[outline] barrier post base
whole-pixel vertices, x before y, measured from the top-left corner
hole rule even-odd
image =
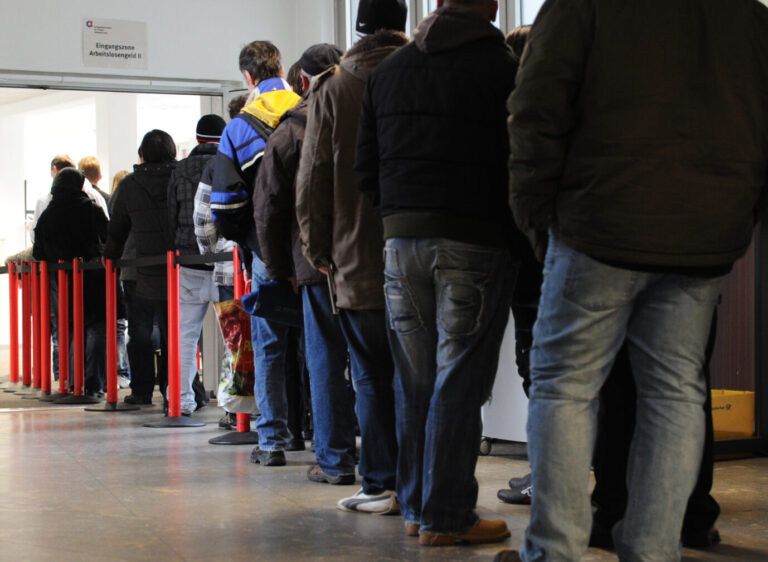
[[[156,422],[145,423],[143,427],[156,428],[171,428],[194,427],[206,426],[206,423],[202,421],[193,419],[187,416],[179,416],[177,417],[165,417]]]
[[[5,385],[1,390],[6,393],[15,393],[19,391],[21,387],[21,383],[20,382],[14,383],[10,383],[10,382]]]
[[[75,405],[88,404],[94,404],[101,403],[103,399],[101,399],[85,395],[78,396],[74,395],[69,395],[58,399],[53,402],[55,404]]]
[[[21,398],[25,400],[38,400],[42,397],[44,396],[41,390],[37,389],[35,391],[29,394],[23,394],[22,393]]]
[[[254,431],[236,432],[229,432],[220,436],[209,439],[209,444],[222,445],[247,445],[258,444],[258,433]]]
[[[28,386],[23,385],[13,393],[19,396],[23,396],[33,394],[38,390],[33,388],[30,386],[32,385]]]
[[[108,413],[113,412],[117,412],[136,411],[141,409],[138,405],[128,404],[123,402],[119,402],[115,403],[106,402],[102,407],[87,407],[83,410],[91,412],[103,412]]]
[[[41,396],[39,400],[42,402],[55,402],[56,400],[72,395],[69,393],[57,393]]]

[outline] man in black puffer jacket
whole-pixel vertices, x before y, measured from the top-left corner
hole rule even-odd
[[[168,185],[168,215],[171,234],[176,238],[174,247],[182,255],[200,255],[194,230],[194,198],[204,169],[215,157],[222,132],[227,123],[218,115],[209,114],[199,118],[196,129],[196,137],[199,143],[186,158],[177,163]],[[197,372],[196,355],[204,318],[210,302],[218,302],[218,290],[214,283],[213,265],[185,265],[180,268],[179,295],[181,375],[181,412],[187,416],[197,409],[193,385]]]
[[[371,75],[363,101],[355,163],[358,185],[382,216],[385,245],[385,290],[392,351],[396,367],[395,387],[398,443],[397,493],[408,534],[419,535],[422,546],[436,546],[500,541],[511,535],[504,521],[479,519],[475,511],[478,489],[474,472],[481,435],[480,410],[493,386],[502,338],[507,324],[516,269],[513,259],[527,243],[514,225],[508,205],[506,113],[505,102],[514,85],[515,62],[499,30],[492,25],[498,5],[492,0],[446,0],[445,5],[419,24],[412,43],[384,60]]]
[[[152,130],[145,135],[139,148],[139,164],[134,166],[134,172],[123,179],[112,196],[112,213],[104,256],[115,260],[120,258],[128,234],[133,232],[136,248],[136,257],[163,256],[171,245],[171,239],[168,220],[167,187],[175,166],[176,146],[169,134],[160,130]],[[158,382],[164,397],[167,381],[167,305],[166,265],[137,267],[136,297],[152,301],[154,314],[160,324],[161,340],[161,355],[158,367]],[[131,356],[131,394],[124,400],[128,403],[150,404],[154,385],[154,371],[152,357],[143,357],[138,367]],[[153,319],[150,313],[129,317],[129,322],[139,322],[149,326],[150,332]]]
[[[65,168],[55,176],[51,190],[51,201],[39,217],[36,225],[33,252],[35,259],[55,263],[59,260],[70,261],[79,256],[86,261],[99,256],[98,245],[106,238],[107,218],[102,209],[93,202],[83,190],[84,176],[74,168]],[[85,373],[84,390],[87,395],[99,395],[106,384],[105,283],[103,269],[83,271],[84,310],[85,360]]]

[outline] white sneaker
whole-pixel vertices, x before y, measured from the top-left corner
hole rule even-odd
[[[344,511],[367,513],[382,515],[394,515],[400,513],[399,505],[394,491],[384,491],[383,493],[374,495],[365,494],[361,488],[355,495],[342,499],[337,502],[337,508]]]
[[[130,387],[130,379],[127,377],[123,375],[118,375],[117,380],[118,378],[118,388],[123,389],[131,388]]]

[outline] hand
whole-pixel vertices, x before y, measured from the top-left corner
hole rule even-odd
[[[288,280],[291,284],[294,293],[298,295],[298,292],[297,281],[296,277],[289,277]]]
[[[326,266],[322,266],[318,268],[319,271],[327,276],[328,274],[328,269]]]

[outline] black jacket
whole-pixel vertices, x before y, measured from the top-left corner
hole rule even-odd
[[[219,143],[200,143],[190,153],[188,157],[178,162],[171,176],[168,186],[168,203],[170,231],[174,237],[174,247],[183,255],[199,255],[199,250],[195,236],[193,219],[194,209],[194,197],[204,169],[207,163],[215,158]],[[213,269],[213,266],[194,266],[206,269]]]
[[[299,285],[325,283],[325,275],[314,269],[302,254],[298,224],[296,217],[295,194],[296,177],[307,120],[307,103],[305,99],[284,114],[274,133],[268,139],[256,181],[253,197],[254,218],[263,261],[271,277],[280,280],[295,276]]]
[[[35,238],[33,253],[36,260],[56,263],[59,259],[70,262],[74,258],[79,257],[86,261],[99,258],[98,245],[106,238],[107,226],[107,219],[101,208],[94,204],[81,189],[82,183],[67,181],[67,174],[75,179],[76,170],[70,169],[62,178],[54,179],[51,202],[39,217],[35,230]],[[103,270],[85,270],[83,276],[84,296],[84,316],[86,325],[105,320],[105,280]]]
[[[167,189],[169,180],[176,162],[134,165],[134,172],[123,179],[112,196],[112,213],[104,255],[109,258],[119,259],[128,234],[132,233],[135,241],[137,258],[153,256],[164,256],[171,247],[171,238],[168,220]],[[167,298],[166,275],[166,266],[160,265],[139,267],[137,278],[137,294],[142,297],[155,300],[163,300]]]
[[[414,32],[414,41],[383,61],[372,74],[364,97],[358,135],[355,168],[358,186],[380,211],[385,237],[444,237],[467,242],[500,247],[524,243],[514,224],[508,205],[508,148],[505,102],[514,85],[515,62],[498,29],[474,11],[457,8],[441,8],[425,19]]]
[[[517,221],[543,253],[543,240],[550,227],[566,245],[601,261],[647,267],[711,268],[729,265],[746,251],[752,237],[758,200],[765,188],[768,169],[768,9],[756,0],[732,2],[670,2],[666,0],[571,0],[546,3],[533,26],[517,78],[517,88],[509,100],[511,202]]]

